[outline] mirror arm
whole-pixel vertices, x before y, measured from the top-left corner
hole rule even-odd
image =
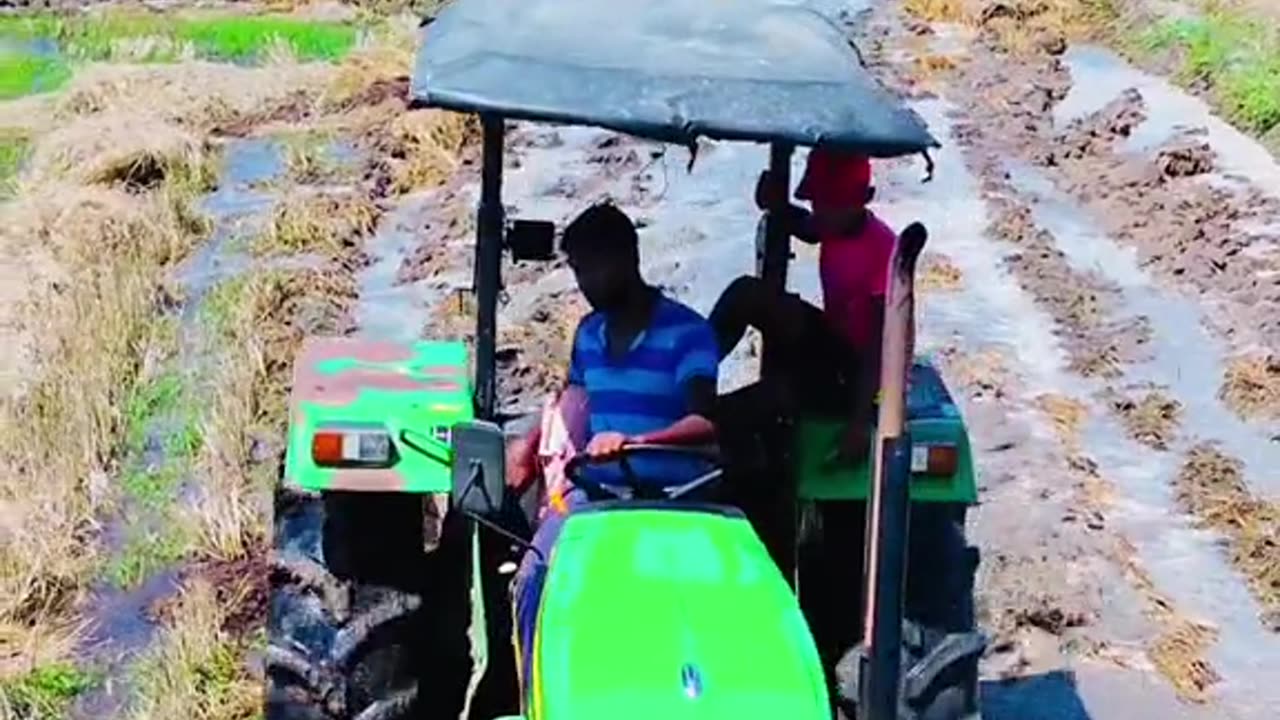
[[[529,541],[491,521],[477,513],[463,509],[463,515],[480,525],[496,533],[518,545],[524,550],[534,553],[543,565],[547,565],[547,558],[541,551]],[[460,499],[465,499],[466,495],[478,488],[480,492],[484,493],[487,507],[495,507],[491,497],[489,497],[483,482],[484,467],[477,463],[472,466],[466,489]]]

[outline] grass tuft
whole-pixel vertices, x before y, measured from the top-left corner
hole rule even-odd
[[[287,195],[276,204],[267,228],[254,242],[254,251],[261,254],[321,253],[330,257],[340,257],[351,253],[359,245],[359,241],[373,231],[380,213],[376,205],[364,195],[354,191],[341,192],[297,192]]]
[[[1245,483],[1241,462],[1225,455],[1211,445],[1203,444],[1191,449],[1175,483],[1177,498],[1184,507],[1204,525],[1220,531],[1227,539],[1232,563],[1245,577],[1262,609],[1263,621],[1273,630],[1280,630],[1280,504],[1254,497]]]
[[[348,309],[356,294],[350,278],[330,271],[301,270],[297,271],[266,271],[222,284],[214,290],[203,308],[216,342],[224,351],[211,403],[207,410],[205,443],[197,461],[208,481],[201,489],[188,523],[195,528],[202,555],[227,560],[246,556],[254,546],[264,542],[275,468],[282,446],[267,447],[265,452],[255,453],[255,444],[284,438],[287,406],[287,385],[294,358],[307,334],[340,332],[346,328]]]
[[[1217,631],[1210,626],[1184,619],[1179,619],[1159,635],[1148,650],[1155,666],[1173,685],[1179,696],[1188,701],[1198,703],[1208,702],[1210,689],[1221,680],[1221,676],[1204,658],[1207,651],[1217,639]]]
[[[1149,389],[1140,397],[1130,397],[1117,393],[1110,393],[1107,398],[1113,411],[1118,414],[1131,438],[1149,447],[1159,450],[1167,450],[1180,422],[1183,409],[1181,403],[1156,389]]]
[[[923,291],[957,291],[963,286],[963,273],[950,258],[943,254],[927,251],[921,259],[921,266],[917,280],[917,287]]]
[[[1264,418],[1275,419],[1280,417],[1280,357],[1246,356],[1232,360],[1228,365],[1223,383],[1219,391],[1219,396],[1236,414],[1245,419]]]
[[[262,706],[261,683],[250,676],[242,660],[247,643],[233,637],[224,629],[229,611],[227,603],[221,602],[213,587],[204,579],[196,579],[185,588],[156,647],[141,659],[132,677],[137,698],[126,716],[131,720],[150,720],[154,718],[189,718],[193,720],[245,720],[260,716]]]
[[[392,161],[392,191],[405,194],[417,189],[439,186],[457,170],[461,151],[479,137],[479,122],[473,115],[434,110],[416,110],[401,115],[394,120],[391,127]]]
[[[26,335],[38,340],[32,349],[26,385],[0,406],[0,522],[0,658],[20,657],[34,646],[33,637],[48,638],[73,631],[73,608],[99,564],[93,540],[99,515],[112,503],[111,478],[127,446],[130,422],[127,410],[152,349],[173,341],[172,327],[156,320],[168,264],[183,255],[197,239],[189,234],[189,219],[175,209],[181,202],[163,192],[137,196],[116,190],[51,184],[4,205],[0,234],[6,248],[34,245],[47,249],[58,267],[60,284],[37,289],[24,315]]]
[[[76,697],[96,684],[96,679],[92,674],[66,663],[56,663],[37,668],[13,679],[0,681],[0,717],[30,720],[57,720],[64,717],[72,702]]]
[[[209,189],[216,180],[216,163],[211,146],[194,134],[174,124],[152,115],[122,108],[111,112],[78,119],[47,134],[35,148],[30,161],[30,174],[33,182],[46,183],[62,180],[71,180],[85,184],[122,185],[132,190],[157,188],[163,183],[174,189],[182,189],[194,193]]]
[[[26,134],[0,130],[0,200],[12,195],[17,189],[16,179],[19,171],[28,156],[30,142]]]
[[[1037,397],[1037,406],[1049,417],[1060,440],[1069,448],[1078,448],[1081,429],[1088,416],[1088,407],[1077,399],[1068,396],[1055,393],[1044,393]]]

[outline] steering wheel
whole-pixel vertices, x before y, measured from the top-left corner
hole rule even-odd
[[[584,454],[577,454],[566,463],[564,470],[566,479],[575,487],[582,490],[591,498],[605,497],[648,500],[678,499],[710,484],[723,476],[719,453],[713,449],[675,445],[645,444],[631,444],[623,447],[619,456],[607,459],[597,459]],[[691,480],[683,481],[677,484],[642,480],[636,475],[628,460],[632,455],[661,453],[704,460],[714,465],[713,469]],[[581,471],[588,465],[601,465],[616,463],[622,468],[622,484],[603,483],[586,477]],[[630,495],[625,494],[624,490],[630,490]]]

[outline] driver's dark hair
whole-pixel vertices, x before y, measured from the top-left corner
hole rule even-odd
[[[589,207],[578,215],[564,230],[561,241],[561,249],[565,254],[573,255],[588,247],[604,250],[631,258],[638,258],[638,237],[634,223],[622,210],[609,201],[602,201]]]

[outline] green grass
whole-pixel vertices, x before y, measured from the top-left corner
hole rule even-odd
[[[1142,49],[1148,52],[1176,52],[1181,61],[1175,78],[1183,84],[1208,86],[1225,117],[1245,130],[1264,136],[1280,124],[1280,27],[1210,6],[1200,18],[1165,21],[1148,30],[1141,38]]]
[[[233,16],[160,14],[121,10],[90,15],[60,16],[44,13],[0,17],[0,35],[24,39],[49,38],[55,39],[66,56],[81,60],[110,60],[123,56],[136,61],[166,62],[180,58],[188,49],[197,56],[212,60],[245,61],[260,59],[277,43],[285,44],[299,59],[331,61],[340,59],[355,45],[360,28],[353,24],[305,20],[274,15],[241,15]],[[126,41],[142,41],[129,48],[125,48]]]
[[[275,42],[284,42],[299,59],[333,61],[341,58],[354,46],[357,36],[357,29],[350,25],[334,23],[320,23],[262,16],[191,21],[181,24],[178,29],[178,36],[196,47],[198,51],[216,58],[241,60],[252,58]]]
[[[145,442],[150,423],[160,416],[175,412],[184,398],[183,378],[175,371],[169,370],[145,381],[135,388],[126,407],[127,444],[135,452],[141,451]]]
[[[64,717],[75,697],[96,684],[97,678],[90,673],[68,664],[55,664],[37,668],[20,677],[0,682],[0,713],[5,717],[22,718],[26,720],[58,720]]]
[[[45,57],[0,49],[0,101],[36,93],[53,91],[61,87],[71,76],[71,69],[63,60],[52,57]]]
[[[175,493],[181,482],[184,466],[178,463],[168,463],[155,468],[138,469],[126,474],[123,480],[123,488],[130,499],[147,509],[154,511],[162,511],[173,502]]]

